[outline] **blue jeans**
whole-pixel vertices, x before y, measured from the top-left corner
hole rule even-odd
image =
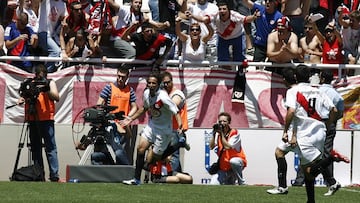
[[[59,46],[52,37],[47,34],[47,32],[42,32],[38,34],[39,41],[38,39],[38,46],[44,50],[48,52],[48,56],[51,57],[60,57],[61,52],[61,48]],[[45,64],[49,73],[55,72],[57,69],[56,65],[55,67],[56,62],[48,62]]]
[[[180,161],[180,150],[178,149],[171,155],[170,162],[171,167],[173,171],[181,172],[182,170],[181,164]],[[175,130],[174,135],[174,136],[171,141],[170,145],[172,146],[176,146],[179,142],[179,136],[177,132]]]
[[[119,165],[130,165],[130,164],[126,151],[124,150],[125,142],[124,135],[118,134],[116,126],[117,125],[113,124],[105,129],[109,132],[108,133],[104,135],[105,139],[107,140],[107,144],[109,144],[114,152],[115,154],[116,159],[114,164]],[[105,165],[112,164],[113,162],[111,155],[106,148],[106,146],[102,146],[101,148],[106,149],[101,151],[95,152],[91,155],[91,161],[93,165]],[[109,136],[108,138],[106,137]]]
[[[157,22],[159,22],[159,4],[158,0],[149,0],[148,3],[149,7],[151,11],[152,19],[153,20]]]
[[[112,160],[109,160],[112,158],[110,154],[105,152],[95,152],[91,154],[91,163],[94,165],[110,165],[111,162],[112,164]],[[114,152],[116,157],[115,164],[118,165],[130,165],[126,153],[124,149],[119,149],[115,151]]]
[[[226,40],[220,37],[218,37],[218,47],[217,51],[218,55],[218,61],[230,61],[230,56],[229,47],[232,46],[232,61],[242,61],[245,59],[243,45],[244,41],[243,40],[243,35],[240,35],[239,37],[232,39],[230,39]]]
[[[35,164],[39,164],[43,169],[44,167],[42,153],[42,139],[44,142],[46,156],[48,161],[50,176],[50,180],[57,180],[59,177],[58,173],[59,169],[56,141],[55,140],[54,123],[53,119],[48,121],[30,121],[29,124],[30,134],[29,134],[31,146],[32,158]]]

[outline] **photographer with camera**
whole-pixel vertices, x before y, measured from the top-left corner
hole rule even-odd
[[[237,130],[230,127],[231,119],[231,115],[225,112],[223,112],[218,115],[218,123],[213,125],[213,136],[210,141],[210,149],[215,149],[217,146],[217,152],[216,152],[219,157],[219,169],[217,173],[212,176],[210,184],[219,184],[224,185],[235,184],[242,185],[245,181],[243,177],[242,170],[246,167],[247,163],[246,156],[241,143],[240,135]]]
[[[127,81],[129,76],[129,70],[124,66],[122,66],[117,69],[117,78],[116,82],[110,83],[105,86],[101,92],[98,100],[97,105],[114,106],[118,107],[109,113],[114,114],[117,118],[112,121],[111,122],[110,126],[106,129],[111,137],[109,142],[116,156],[115,165],[130,165],[129,158],[124,148],[126,143],[125,143],[127,139],[132,137],[131,132],[129,126],[122,126],[118,121],[124,118],[119,118],[118,114],[125,114],[119,117],[126,117],[134,115],[137,110],[136,97],[135,92],[133,88],[127,85]],[[108,152],[100,151],[95,151],[91,156],[91,160],[92,164],[96,165],[100,165],[107,164],[111,163],[110,156],[107,155]]]
[[[55,101],[59,102],[59,94],[55,81],[47,79],[47,68],[42,64],[38,64],[35,68],[35,77],[32,79],[27,79],[22,83],[19,91],[21,96],[18,100],[17,104],[25,104],[25,120],[29,125],[29,135],[31,146],[32,160],[33,158],[34,163],[44,168],[42,153],[43,139],[45,148],[46,156],[48,161],[50,176],[50,181],[55,182],[59,182],[59,177],[58,173],[59,169],[57,149],[55,138],[54,120],[55,112]]]

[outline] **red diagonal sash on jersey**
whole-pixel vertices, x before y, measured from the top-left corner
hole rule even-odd
[[[159,47],[166,39],[167,38],[163,35],[159,34],[156,39],[144,54],[141,55],[136,57],[137,59],[146,60],[150,59],[154,54],[155,52]]]
[[[104,30],[107,29],[113,29],[113,27],[111,13],[109,5],[108,0],[107,0],[96,3],[89,11],[90,16],[88,20],[88,32],[98,35]]]
[[[220,33],[220,35],[224,38],[228,37],[233,31],[236,25],[236,22],[234,22],[230,20],[230,23],[229,24],[226,28],[223,33]]]
[[[316,111],[315,107],[309,104],[309,103],[305,97],[304,96],[304,95],[299,92],[297,92],[297,102],[304,108],[308,115],[310,117],[320,121],[322,120],[320,116]]]

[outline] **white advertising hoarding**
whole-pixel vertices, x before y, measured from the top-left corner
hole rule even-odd
[[[244,149],[247,157],[248,165],[244,170],[244,177],[246,180],[246,184],[253,185],[277,185],[277,165],[274,154],[276,146],[281,142],[282,130],[270,130],[272,129],[262,130],[240,129],[239,132],[241,134],[242,146]],[[193,176],[194,184],[209,184],[211,176],[207,172],[206,168],[214,162],[217,161],[217,156],[213,151],[209,149],[208,142],[212,135],[211,129],[189,129],[187,132],[187,139],[191,146],[190,151],[185,151],[184,158],[184,171],[189,173]],[[334,148],[345,155],[351,157],[351,131],[338,131],[335,139]],[[351,164],[342,163],[334,163],[334,177],[343,185],[350,185],[350,180]],[[288,167],[287,180],[289,185],[291,185],[291,181],[295,179],[296,175],[294,164],[294,153],[290,152],[286,156]],[[316,180],[316,185],[321,186],[325,184],[321,175],[319,175]]]

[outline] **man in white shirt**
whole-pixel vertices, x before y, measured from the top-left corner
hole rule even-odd
[[[59,34],[61,26],[62,21],[67,14],[67,10],[65,2],[61,0],[40,0],[39,5],[39,26],[38,30],[39,42],[39,46],[44,50],[42,51],[48,52],[48,57],[60,57],[61,51],[59,44],[56,40],[57,38],[59,41]],[[45,64],[49,73],[55,72],[61,63],[49,62]]]
[[[130,117],[126,117],[122,124],[126,126],[146,112],[150,113],[148,125],[142,130],[138,147],[137,148],[137,153],[135,173],[134,178],[130,180],[124,180],[123,183],[129,185],[139,185],[141,174],[145,161],[145,152],[152,146],[153,157],[148,157],[147,163],[152,163],[161,159],[164,152],[170,143],[173,136],[172,123],[172,117],[174,114],[178,125],[178,132],[182,133],[183,130],[182,123],[178,108],[174,102],[171,99],[165,90],[160,89],[161,77],[157,74],[150,74],[147,80],[147,89],[145,89],[143,96],[143,107],[139,108],[137,112]]]
[[[287,113],[285,119],[285,125],[282,140],[290,144],[299,148],[300,152],[301,163],[305,176],[305,185],[307,193],[307,202],[311,203],[315,202],[314,185],[315,177],[326,168],[330,164],[335,161],[343,161],[349,164],[350,160],[346,157],[333,150],[330,152],[330,156],[326,158],[322,158],[324,147],[324,143],[326,135],[326,125],[331,125],[336,117],[337,110],[328,96],[315,87],[310,86],[309,82],[310,71],[309,67],[302,65],[298,65],[296,68],[296,78],[299,84],[288,90],[286,94],[286,100],[285,105],[287,108]],[[288,139],[288,132],[291,124],[294,128],[291,140]],[[324,118],[327,121],[324,123]]]

